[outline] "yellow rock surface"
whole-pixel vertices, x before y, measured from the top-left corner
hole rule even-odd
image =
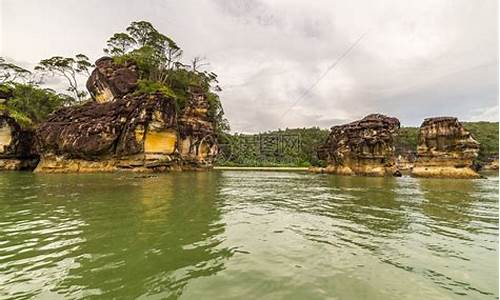
[[[115,98],[114,97],[110,89],[108,88],[107,88],[102,91],[102,92],[95,96],[95,98],[96,102],[101,103],[103,103],[111,101]]]
[[[459,179],[474,178],[480,178],[480,175],[469,167],[464,167],[442,166],[417,166],[412,169],[412,175],[416,177],[437,178],[455,178]]]
[[[175,150],[177,138],[177,134],[175,130],[166,130],[164,131],[152,131],[147,133],[145,138],[144,147],[144,151],[147,153],[159,153],[172,154]]]
[[[10,126],[9,127],[6,123],[4,126],[0,127],[0,153],[3,153],[5,150],[5,146],[6,148],[10,144],[12,140],[12,136]]]

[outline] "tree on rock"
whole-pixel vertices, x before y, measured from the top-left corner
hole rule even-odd
[[[177,107],[182,109],[186,103],[192,89],[201,90],[209,102],[209,114],[214,120],[215,126],[219,132],[230,130],[228,123],[224,116],[224,112],[219,97],[216,93],[222,91],[217,81],[217,75],[212,72],[199,70],[208,64],[204,62],[204,58],[195,57],[189,65],[181,62],[183,51],[177,43],[171,38],[158,31],[152,24],[146,21],[137,21],[131,23],[126,29],[126,33],[115,33],[107,42],[107,48],[103,51],[112,56],[114,63],[123,64],[132,62],[138,67],[139,81],[139,91],[150,93],[158,91],[174,95],[177,102]]]
[[[122,55],[126,53],[126,52],[137,44],[136,40],[130,36],[126,33],[115,33],[107,42],[107,48],[104,49],[104,52],[113,55]]]
[[[0,84],[10,83],[15,82],[19,80],[22,80],[27,81],[28,79],[32,74],[30,71],[14,64],[6,62],[4,58],[0,57]]]
[[[66,90],[71,93],[76,101],[83,101],[87,93],[84,91],[79,89],[79,80],[80,76],[84,76],[88,77],[90,75],[89,70],[92,66],[92,65],[89,61],[88,57],[82,54],[78,54],[74,58],[68,57],[54,56],[50,58],[41,60],[34,70],[56,77],[60,77],[66,80],[68,87]]]

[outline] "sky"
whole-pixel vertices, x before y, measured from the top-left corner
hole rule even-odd
[[[41,59],[57,55],[68,56],[84,53],[94,60],[102,56],[106,41],[113,33],[122,32],[132,21],[145,20],[150,22],[161,32],[174,39],[183,50],[186,63],[196,56],[205,57],[209,64],[206,69],[217,73],[223,91],[219,94],[233,132],[256,132],[274,129],[317,126],[325,128],[355,120],[371,113],[381,113],[399,118],[404,126],[419,126],[424,118],[435,116],[455,116],[464,121],[498,121],[498,4],[496,0],[379,0],[375,1],[357,0],[144,0],[85,0],[0,0],[0,56],[30,69]],[[48,80],[47,85],[59,88],[62,82]]]

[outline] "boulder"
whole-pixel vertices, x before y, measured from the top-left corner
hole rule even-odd
[[[0,170],[33,170],[39,160],[33,146],[34,142],[34,133],[32,129],[22,127],[15,119],[11,117],[7,111],[2,111],[0,114]]]
[[[111,57],[104,57],[97,60],[95,64],[96,67],[88,78],[86,86],[94,100],[100,103],[114,101],[133,91],[137,87],[138,77],[137,68],[135,64],[131,62],[127,62],[123,64],[116,64]]]
[[[394,139],[400,127],[400,123],[397,118],[389,117],[379,114],[371,114],[358,121],[342,125],[332,127],[331,132],[326,142],[318,151],[318,157],[322,160],[326,161],[327,167],[320,171],[322,172],[346,175],[383,176],[392,175],[396,172]]]
[[[437,117],[425,119],[420,127],[418,134],[417,157],[412,173],[413,176],[422,177],[463,178],[479,178],[480,176],[476,171],[474,160],[478,156],[479,148],[479,144],[455,117]]]

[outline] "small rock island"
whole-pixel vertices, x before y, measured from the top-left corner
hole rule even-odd
[[[92,73],[87,83],[87,87],[94,99],[80,106],[67,107],[55,112],[36,129],[37,148],[40,155],[40,162],[34,172],[82,172],[127,170],[140,172],[206,168],[211,166],[218,150],[213,121],[208,116],[209,105],[204,92],[195,86],[189,87],[188,100],[184,108],[179,110],[175,99],[159,91],[152,93],[142,93],[138,88],[138,80],[137,67],[131,62],[122,65],[114,63],[111,57],[103,57],[96,62],[96,68]]]
[[[163,34],[147,21],[136,21],[126,28],[126,32],[116,33],[108,39],[104,57],[92,64],[86,55],[80,54],[70,57],[55,56],[41,60],[32,72],[0,58],[0,170],[33,170],[40,173],[79,172],[111,172],[115,171],[156,172],[172,170],[194,170],[211,168],[218,153],[217,133],[229,129],[217,92],[221,90],[217,83],[217,74],[202,69],[204,59],[196,56],[189,64],[181,61],[183,51],[171,38]],[[39,86],[43,81],[44,76],[58,77],[66,82],[68,88],[62,93]],[[85,79],[88,92],[80,89],[80,83]]]
[[[325,144],[319,149],[318,154],[319,158],[327,162],[327,167],[323,169],[317,169],[315,171],[344,175],[381,176],[392,176],[396,172],[394,139],[400,126],[400,122],[397,118],[389,117],[379,114],[371,114],[360,120],[346,124],[332,127],[331,132]]]
[[[435,118],[428,118],[423,121],[418,133],[417,159],[411,173],[413,176],[422,177],[470,178],[480,178],[473,160],[478,156],[479,148],[479,144],[455,117],[437,117]]]
[[[474,139],[471,133],[454,117],[437,117],[425,119],[418,131],[418,142],[416,152],[416,161],[408,167],[409,163],[403,164],[397,162],[395,150],[395,141],[399,133],[400,125],[398,118],[389,117],[379,114],[371,114],[360,120],[346,124],[332,127],[325,144],[318,149],[318,157],[328,165],[324,168],[311,168],[311,172],[321,172],[342,175],[380,176],[401,176],[403,170],[409,169],[412,176],[419,177],[442,178],[481,178],[477,171],[479,167],[475,161],[478,156],[480,143]],[[496,168],[494,159],[490,164],[492,169]]]

